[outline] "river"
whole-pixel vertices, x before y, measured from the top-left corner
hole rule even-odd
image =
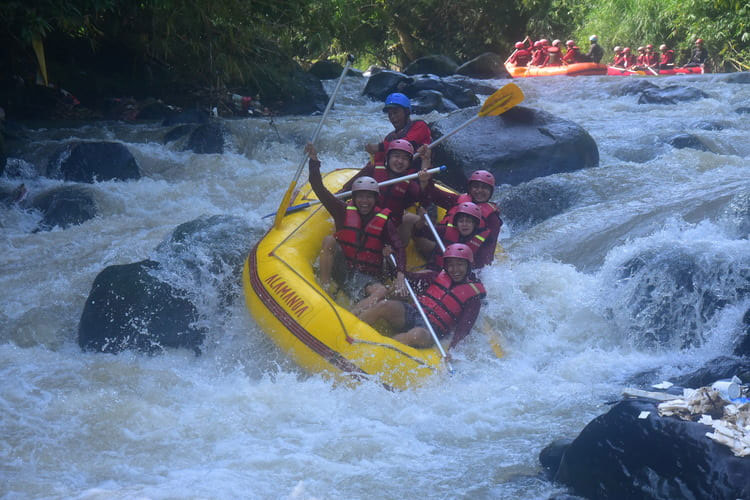
[[[542,478],[538,452],[555,438],[574,437],[593,417],[605,412],[632,375],[652,369],[663,379],[700,367],[705,361],[730,352],[749,304],[750,243],[737,201],[750,194],[750,120],[733,110],[750,102],[750,85],[725,83],[719,75],[664,77],[653,82],[691,85],[708,93],[711,97],[682,105],[638,105],[636,96],[617,96],[627,77],[538,78],[520,82],[528,104],[579,123],[597,140],[601,167],[542,178],[539,189],[564,197],[562,210],[537,224],[506,218],[500,240],[510,257],[482,274],[490,296],[481,318],[500,334],[507,356],[498,360],[483,333],[475,332],[452,353],[457,373],[405,392],[388,392],[376,383],[337,386],[322,376],[303,373],[278,352],[253,322],[241,299],[220,312],[206,312],[207,337],[201,357],[187,351],[171,351],[155,357],[127,351],[118,355],[82,353],[76,342],[78,322],[94,278],[104,267],[147,259],[177,225],[203,215],[230,214],[267,228],[262,215],[274,211],[300,160],[302,145],[312,134],[319,117],[227,120],[229,151],[219,155],[197,155],[160,142],[165,129],[155,124],[102,123],[30,130],[33,144],[12,166],[29,171],[42,169],[50,154],[67,141],[101,139],[123,142],[137,159],[144,177],[137,181],[96,184],[100,215],[78,226],[33,234],[39,213],[0,208],[0,496],[4,498],[242,498],[319,499],[486,498],[545,499],[562,489]],[[364,143],[379,139],[391,129],[378,104],[361,96],[364,80],[348,78],[322,132],[318,147],[324,170],[365,164]],[[687,130],[716,152],[664,147],[665,138]],[[23,179],[33,193],[64,182],[40,177]],[[721,130],[695,128],[700,119],[720,124]],[[210,298],[218,293],[209,283],[195,293]],[[500,186],[496,198],[520,188]],[[712,314],[706,313],[708,294],[715,298]],[[673,276],[688,268],[688,283]],[[17,184],[19,180],[2,178],[0,184]]]

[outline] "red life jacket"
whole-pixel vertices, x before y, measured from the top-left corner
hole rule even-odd
[[[445,271],[441,271],[427,289],[418,299],[424,310],[431,324],[435,329],[439,336],[449,333],[460,316],[467,301],[478,296],[482,298],[486,295],[486,291],[481,282],[477,281],[454,284],[449,276]]]
[[[431,132],[428,125],[423,120],[410,120],[405,127],[399,130],[388,133],[383,140],[384,151],[380,151],[374,155],[374,164],[383,164],[386,158],[385,151],[388,147],[389,143],[397,139],[404,139],[411,142],[415,150],[422,145],[431,143]],[[420,125],[415,127],[418,123]]]
[[[620,53],[620,54],[615,55],[612,66],[624,67],[626,63],[625,54]]]
[[[339,243],[349,265],[366,274],[376,276],[381,273],[383,256],[382,251],[384,244],[382,237],[391,210],[375,207],[373,216],[363,229],[362,219],[356,207],[350,202],[347,206],[343,227],[333,235]]]
[[[531,60],[529,64],[535,66],[539,66],[543,63],[546,56],[546,52],[543,48],[539,48],[532,52],[532,56]]]
[[[647,57],[645,53],[643,54],[639,54],[637,57],[637,64],[638,66],[642,66],[647,64]]]
[[[396,224],[400,224],[403,217],[403,212],[408,208],[407,203],[411,200],[406,200],[410,193],[415,202],[419,195],[420,189],[418,184],[412,180],[408,180],[381,187],[380,188],[380,200],[378,205],[382,207],[390,210],[392,219]],[[392,179],[391,172],[383,165],[375,165],[373,178],[379,183]],[[411,174],[417,172],[415,168],[410,168],[398,176]]]
[[[674,62],[674,51],[670,49],[662,53],[660,63],[662,65],[666,65],[673,64]]]
[[[518,66],[526,66],[531,60],[532,54],[529,50],[525,49],[517,49],[511,56],[509,62]]]
[[[474,232],[468,241],[460,241],[461,236],[458,230],[455,226],[454,221],[459,205],[465,202],[473,202],[469,194],[465,193],[458,196],[456,205],[447,211],[445,217],[440,221],[438,230],[442,233],[442,239],[446,247],[451,244],[460,242],[468,245],[476,256],[478,250],[485,242],[491,231],[487,226],[486,218],[494,212],[500,212],[494,203],[488,202],[477,204],[480,209],[482,217]],[[434,264],[438,269],[442,269],[443,263],[442,255],[436,255]]]
[[[657,64],[658,62],[658,56],[659,55],[654,52],[647,52],[645,61],[647,66],[653,66]]]

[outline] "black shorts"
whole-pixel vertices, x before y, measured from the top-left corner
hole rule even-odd
[[[405,320],[404,331],[412,330],[412,328],[421,327],[427,329],[426,325],[419,311],[413,304],[405,302],[404,305]]]

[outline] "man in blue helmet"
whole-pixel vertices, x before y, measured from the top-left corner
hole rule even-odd
[[[600,62],[603,56],[603,49],[598,44],[598,39],[597,35],[592,35],[589,37],[590,45],[590,50],[586,56],[591,62],[598,63]]]
[[[421,120],[412,121],[410,117],[411,107],[409,98],[401,93],[392,93],[386,99],[383,111],[387,113],[390,121],[394,127],[394,131],[389,133],[381,143],[367,143],[364,149],[374,157],[374,165],[383,165],[385,161],[385,153],[388,149],[389,142],[399,139],[404,139],[412,143],[415,151],[421,146],[431,144],[431,133],[427,124]]]

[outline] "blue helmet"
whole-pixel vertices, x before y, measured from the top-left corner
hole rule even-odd
[[[397,106],[406,109],[407,112],[410,112],[411,108],[409,98],[405,95],[401,93],[393,93],[388,95],[385,101],[385,105],[383,109],[384,113],[390,107]]]

